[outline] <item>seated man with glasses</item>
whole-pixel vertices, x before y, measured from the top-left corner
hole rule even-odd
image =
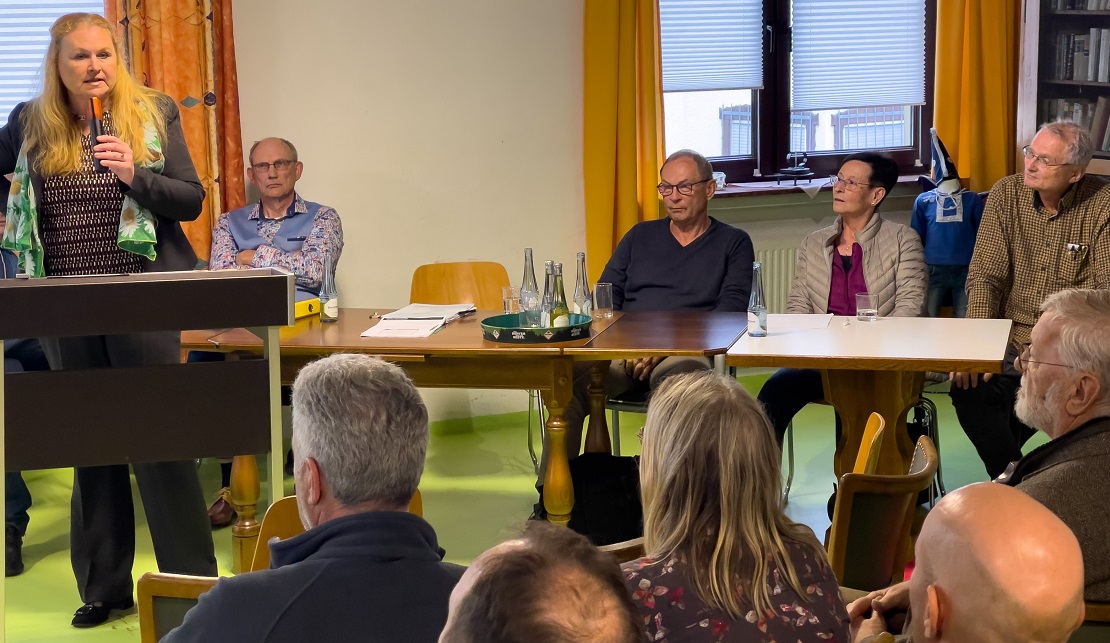
[[[261,201],[220,215],[214,230],[209,263],[209,269],[255,268],[276,267],[288,270],[295,275],[297,301],[318,296],[325,269],[325,256],[330,256],[332,262],[338,262],[343,246],[343,233],[339,215],[334,208],[304,200],[294,189],[302,174],[303,166],[292,143],[281,138],[267,138],[253,143],[248,156],[248,177],[259,193]],[[212,527],[225,527],[233,521],[234,515],[229,499],[231,462],[221,462],[222,489],[209,511]],[[223,358],[221,354],[192,352],[189,361]]]
[[[1013,364],[1015,358],[1030,342],[1030,333],[1038,317],[1040,304],[1052,293],[1067,288],[1110,288],[1110,185],[1105,177],[1089,175],[1084,171],[1094,152],[1090,133],[1072,121],[1059,121],[1043,125],[1024,152],[1024,172],[998,180],[987,198],[966,283],[969,318],[1012,319],[1010,344],[1001,374],[952,373],[951,399],[962,427],[975,446],[989,476],[995,479],[1013,461],[1022,457],[1021,448],[1034,431],[1013,413],[1020,377]]]
[[[620,241],[603,272],[600,282],[612,283],[614,309],[624,311],[688,310],[746,312],[751,288],[754,252],[750,236],[739,228],[722,223],[708,215],[708,202],[716,192],[711,163],[693,150],[680,150],[670,155],[661,167],[659,189],[668,217],[644,221],[631,228]],[[610,364],[606,384],[608,395],[653,390],[666,376],[711,367],[704,357],[666,357],[654,357],[615,361]],[[589,411],[588,391],[590,363],[577,363],[576,368],[575,394],[566,410],[568,459],[578,457],[583,422]],[[541,485],[546,467],[547,448],[540,474]],[[536,507],[536,516],[543,515],[542,501]]]

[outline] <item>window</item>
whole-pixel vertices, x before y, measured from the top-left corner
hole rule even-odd
[[[834,172],[844,156],[854,151],[875,149],[891,153],[905,172],[919,171],[929,158],[928,128],[932,120],[931,105],[936,0],[879,0],[863,3],[853,0],[659,0],[666,153],[690,147],[713,159],[715,169],[726,172],[730,181],[747,181],[772,175],[787,164],[788,154],[804,152],[818,178]]]
[[[104,14],[104,0],[1,0],[0,5],[0,126],[5,125],[12,109],[19,103],[35,96],[41,91],[42,75],[42,64],[49,41],[49,27],[61,16],[68,13],[81,12]]]

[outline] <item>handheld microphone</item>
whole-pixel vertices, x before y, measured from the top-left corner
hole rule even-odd
[[[105,134],[103,120],[103,109],[100,99],[96,97],[91,98],[92,117],[90,121],[90,132],[94,147],[98,142],[98,137]],[[101,159],[95,157],[95,152],[93,160],[95,171],[99,173],[103,173],[109,170],[101,164]]]

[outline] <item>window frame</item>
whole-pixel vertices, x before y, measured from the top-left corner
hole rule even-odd
[[[725,172],[727,182],[750,182],[776,180],[768,177],[786,165],[790,136],[790,0],[764,0],[764,89],[753,92],[752,110],[754,114],[752,137],[753,155],[748,157],[709,157],[715,171]],[[913,110],[915,146],[872,150],[890,152],[903,174],[918,174],[928,171],[931,145],[929,131],[933,123],[937,0],[925,0],[925,105]],[[851,151],[808,152],[808,165],[817,178],[834,174]]]

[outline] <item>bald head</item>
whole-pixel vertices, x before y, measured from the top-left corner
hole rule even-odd
[[[926,519],[916,545],[917,566],[909,584],[915,641],[1063,643],[1082,621],[1084,577],[1082,557],[1078,542],[1067,526],[1047,508],[1015,488],[995,483],[980,483],[961,488],[942,499]]]
[[[479,556],[468,569],[451,595],[447,624],[440,638],[440,643],[454,643],[597,642],[635,643],[641,640],[642,633],[637,614],[615,559],[599,550],[582,536],[566,528],[537,522],[529,527],[523,538],[502,543]]]

